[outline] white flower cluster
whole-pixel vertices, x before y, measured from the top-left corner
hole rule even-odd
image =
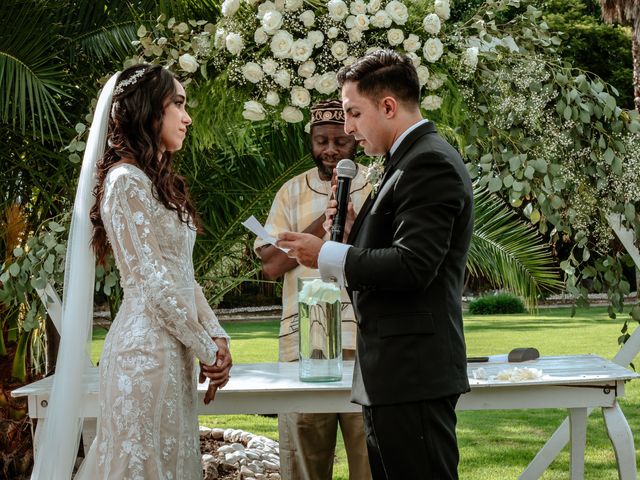
[[[310,305],[316,305],[320,302],[325,302],[331,304],[340,300],[341,296],[341,289],[334,283],[325,282],[319,278],[303,282],[303,288],[299,291],[298,302]]]
[[[373,50],[390,47],[409,55],[417,69],[421,86],[427,91],[421,106],[428,110],[440,109],[442,98],[433,92],[445,83],[442,75],[430,74],[430,66],[439,61],[444,52],[443,25],[450,17],[450,0],[433,0],[432,12],[414,24],[422,26],[414,32],[406,27],[414,5],[397,0],[332,0],[306,8],[310,5],[298,0],[223,0],[222,17],[216,28],[213,44],[219,54],[229,64],[231,81],[250,87],[253,99],[245,103],[244,118],[253,121],[264,120],[270,112],[279,112],[282,119],[293,123],[304,121],[302,110],[308,107],[316,97],[337,96],[337,73],[340,68],[354,63],[358,57]],[[470,65],[477,65],[477,49],[468,51],[463,61]],[[193,68],[185,57],[186,68]]]

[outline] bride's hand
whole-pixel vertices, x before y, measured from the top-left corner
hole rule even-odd
[[[232,358],[228,347],[227,340],[223,338],[213,338],[218,348],[215,365],[208,365],[200,364],[200,370],[199,379],[200,383],[204,382],[206,378],[209,378],[209,386],[203,403],[207,404],[214,399],[216,390],[223,387],[228,383],[230,375],[230,370],[232,366]]]

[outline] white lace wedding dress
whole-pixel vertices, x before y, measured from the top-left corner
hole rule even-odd
[[[179,220],[176,213],[167,209],[153,196],[151,180],[134,165],[123,164],[113,168],[106,177],[101,213],[120,274],[124,293],[122,305],[106,337],[100,361],[100,414],[94,452],[97,471],[95,478],[172,480],[201,479],[202,474],[196,406],[197,358],[207,365],[215,361],[217,348],[211,337],[227,337],[208,304],[199,285],[195,282],[192,259],[195,232]]]

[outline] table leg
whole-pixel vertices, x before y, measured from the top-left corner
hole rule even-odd
[[[588,416],[587,408],[571,408],[569,411],[570,435],[571,443],[570,476],[570,480],[582,480],[584,477],[584,462],[586,442],[587,415]]]
[[[567,418],[546,443],[542,449],[537,454],[518,478],[520,480],[536,480],[540,478],[569,441],[569,420]]]
[[[630,427],[617,401],[612,407],[603,407],[602,409],[606,427],[610,439],[612,443],[616,458],[620,480],[637,480],[637,472],[634,441]]]

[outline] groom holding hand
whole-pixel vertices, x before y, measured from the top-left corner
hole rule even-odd
[[[416,71],[410,59],[389,50],[373,52],[338,73],[345,116],[345,133],[354,135],[367,155],[386,155],[385,173],[378,189],[366,202],[353,224],[346,244],[326,241],[309,234],[287,232],[280,235],[278,245],[291,249],[290,255],[304,265],[319,269],[323,279],[346,285],[354,307],[358,324],[357,353],[351,400],[362,405],[370,462],[374,479],[401,479],[410,478],[457,479],[458,456],[455,407],[460,394],[469,391],[461,308],[461,297],[466,261],[473,225],[473,202],[471,182],[459,153],[438,135],[434,125],[421,117],[419,106],[420,88]]]

